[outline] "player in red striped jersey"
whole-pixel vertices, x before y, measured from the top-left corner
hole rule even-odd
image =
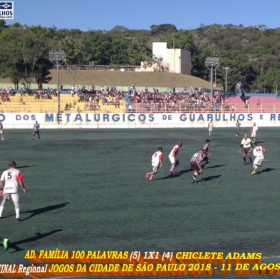
[[[151,160],[153,169],[153,171],[149,173],[146,173],[146,178],[153,182],[154,178],[153,177],[157,172],[159,170],[157,169],[162,167],[163,154],[162,151],[163,151],[162,147],[158,147],[158,149],[153,155]]]
[[[170,172],[170,176],[174,176],[175,175],[174,171],[175,167],[177,167],[180,163],[177,157],[178,151],[179,153],[180,148],[182,145],[182,141],[179,141],[177,145],[174,146],[169,155],[169,157],[171,164]]]
[[[253,163],[253,167],[254,169],[252,173],[251,173],[252,175],[257,174],[257,170],[261,165],[261,164],[264,159],[264,154],[266,151],[266,149],[262,146],[258,146],[258,145],[255,141],[254,146],[253,154],[255,157],[255,159]]]
[[[256,135],[258,131],[258,126],[257,128],[255,121],[254,123],[250,130],[252,142],[255,143],[256,141]]]
[[[20,220],[19,198],[18,191],[19,185],[23,190],[24,194],[28,193],[27,192],[23,182],[23,176],[20,170],[16,169],[16,162],[14,161],[10,161],[9,164],[9,168],[5,171],[2,174],[0,182],[0,186],[1,194],[3,197],[3,199],[0,206],[0,217],[2,217],[2,214],[6,201],[11,197],[14,203],[16,215],[16,218],[19,222]]]

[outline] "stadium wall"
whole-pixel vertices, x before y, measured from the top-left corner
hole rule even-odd
[[[32,129],[36,119],[40,124],[41,128],[67,128],[77,128],[75,129],[84,128],[177,128],[200,127],[206,127],[211,119],[216,127],[235,127],[237,119],[241,122],[242,127],[250,127],[255,121],[259,127],[280,126],[280,114],[266,113],[261,114],[259,113],[218,113],[220,114],[212,113],[188,113],[166,114],[156,113],[158,114],[148,113],[146,114],[126,113],[117,114],[97,113],[28,113],[0,113],[0,120],[3,122],[4,128],[15,129]]]

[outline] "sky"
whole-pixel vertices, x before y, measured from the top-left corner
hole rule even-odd
[[[270,28],[276,28],[280,27],[279,15],[280,7],[280,0],[171,0],[65,0],[14,0],[14,20],[6,20],[7,25],[17,23],[29,25],[40,25],[44,27],[57,27],[57,29],[79,29],[83,31],[94,30],[104,30],[108,31],[112,29],[116,26],[123,26],[129,29],[139,29],[150,30],[150,25],[166,24],[164,23],[174,24],[178,29],[190,30],[198,28],[202,24],[206,25],[217,24],[232,24],[237,25],[241,24],[245,27],[263,24]]]

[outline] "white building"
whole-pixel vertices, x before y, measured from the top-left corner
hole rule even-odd
[[[159,62],[152,64],[145,62],[141,62],[141,67],[142,71],[168,71],[170,72],[191,75],[191,52],[180,49],[167,49],[167,42],[153,42],[153,58]]]

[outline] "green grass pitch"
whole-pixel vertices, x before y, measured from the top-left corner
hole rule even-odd
[[[6,252],[0,246],[0,263],[15,263],[31,264],[23,259],[27,250],[76,250],[161,251],[187,251],[260,252],[272,263],[280,262],[280,228],[279,217],[280,209],[279,170],[280,162],[279,157],[278,128],[260,128],[257,137],[258,142],[266,148],[265,161],[258,175],[251,175],[253,168],[249,165],[243,166],[242,154],[238,151],[243,134],[249,132],[249,128],[242,128],[240,137],[235,137],[235,128],[216,128],[210,139],[211,164],[207,165],[203,174],[199,176],[197,184],[192,184],[189,162],[192,155],[202,147],[208,137],[207,129],[187,129],[159,129],[41,130],[41,140],[36,139],[32,141],[32,131],[24,130],[5,130],[5,141],[0,142],[1,155],[0,160],[1,172],[5,170],[9,160],[15,160],[19,168],[25,176],[24,180],[28,193],[24,196],[20,189],[21,223],[15,220],[14,207],[11,201],[7,202],[0,224],[0,237],[10,239],[10,248]],[[151,182],[145,178],[145,173],[151,171],[151,156],[156,151],[158,146],[163,146],[163,166],[155,177],[155,181]],[[175,170],[179,175],[172,178],[168,177],[170,165],[168,154],[179,139],[184,142],[178,156],[181,163]]]

